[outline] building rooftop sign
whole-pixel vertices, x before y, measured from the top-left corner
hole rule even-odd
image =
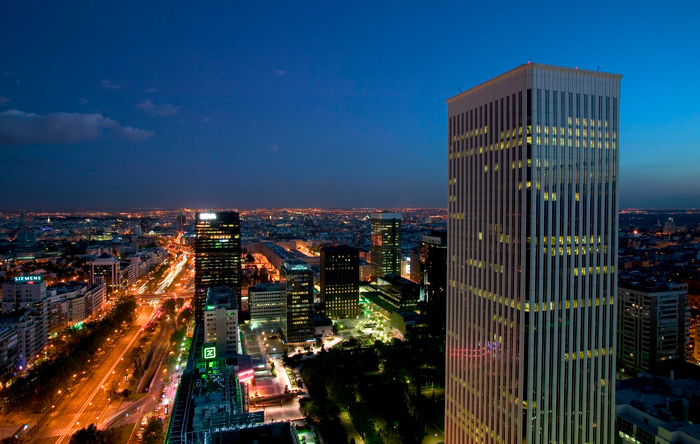
[[[39,282],[42,280],[41,276],[37,275],[30,275],[26,276],[18,276],[14,278],[14,282],[20,283],[25,282]]]
[[[203,358],[208,360],[211,359],[215,359],[216,357],[216,347],[212,346],[213,347],[204,347],[203,350]]]
[[[199,219],[202,220],[212,220],[216,219],[216,213],[200,213],[199,215]]]

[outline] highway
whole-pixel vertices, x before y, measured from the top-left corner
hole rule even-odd
[[[130,350],[140,336],[142,328],[149,320],[154,310],[150,307],[139,307],[135,322],[127,329],[108,352],[100,358],[99,364],[85,375],[69,390],[65,390],[52,409],[39,419],[38,425],[29,436],[30,442],[60,444],[69,440],[71,434],[77,430],[92,423],[99,424],[101,418],[105,418],[115,406],[115,401],[108,399],[109,395],[105,389],[111,387],[112,381],[123,381],[131,364],[128,359]]]

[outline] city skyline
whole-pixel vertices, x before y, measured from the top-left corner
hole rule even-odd
[[[628,73],[621,132],[626,151],[621,157],[621,208],[700,208],[699,179],[696,175],[698,129],[696,104],[700,93],[692,80],[699,61],[691,57],[696,3],[688,3],[683,17],[649,2],[631,10],[619,5],[586,4],[574,7],[557,4],[525,11],[521,23],[543,19],[552,25],[548,32],[529,36],[528,49],[496,57],[480,35],[502,24],[502,17],[486,6],[449,3],[427,6],[409,4],[399,10],[389,5],[372,5],[372,18],[361,5],[276,5],[270,13],[264,5],[176,8],[146,5],[138,15],[127,6],[93,5],[83,8],[47,4],[31,10],[31,33],[26,33],[30,8],[23,4],[7,5],[0,21],[6,42],[16,35],[27,35],[5,50],[0,91],[0,185],[23,184],[22,191],[4,196],[2,210],[29,207],[52,209],[197,206],[262,207],[321,207],[446,206],[444,99],[522,63],[533,62]],[[610,39],[604,21],[592,19],[585,41],[568,37],[566,17],[573,12],[592,17],[616,15],[616,38]],[[451,16],[480,17],[468,31],[442,25]],[[524,30],[521,24],[494,36],[495,44],[512,43]],[[653,13],[656,33],[647,32],[646,19]],[[209,189],[233,191],[211,195]],[[164,38],[175,27],[178,36]],[[285,186],[293,176],[295,187]]]

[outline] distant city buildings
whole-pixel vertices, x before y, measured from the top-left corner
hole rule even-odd
[[[615,321],[618,193],[617,188],[620,75],[528,63],[448,99],[448,244],[445,444],[482,442],[515,443],[611,443],[614,435]]]
[[[201,323],[205,320],[203,314],[207,291],[210,287],[225,286],[229,287],[236,291],[237,297],[236,306],[241,308],[241,298],[240,294],[241,280],[240,259],[241,251],[239,214],[235,212],[212,212],[208,213],[198,213],[196,218],[195,263],[195,292],[194,297],[195,317],[196,323]]]
[[[663,368],[668,368],[679,362],[684,362],[691,348],[690,339],[690,307],[686,305],[688,284],[673,284],[646,286],[621,283],[618,288],[617,333],[617,367],[631,373],[641,372],[656,373]]]
[[[372,274],[374,279],[390,274],[401,276],[401,214],[397,213],[371,213],[371,256]]]
[[[217,356],[222,357],[235,357],[238,353],[239,334],[238,319],[238,308],[237,303],[236,290],[229,287],[209,287],[207,294],[206,304],[204,310],[204,339],[205,343],[215,344],[217,351]]]
[[[315,337],[313,308],[314,298],[313,272],[310,266],[303,261],[296,259],[291,259],[284,263],[280,270],[280,280],[286,284],[287,304],[287,314],[282,328],[285,344],[298,344],[313,341]]]
[[[356,318],[359,314],[359,286],[360,274],[358,249],[345,245],[331,246],[321,248],[320,290],[321,296],[321,302],[325,315],[333,319],[341,319]]]

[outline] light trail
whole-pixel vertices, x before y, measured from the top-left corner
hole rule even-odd
[[[161,293],[171,285],[175,279],[181,272],[184,266],[188,260],[188,255],[184,252],[182,259],[176,264],[172,267],[168,273],[161,282],[155,293]]]

